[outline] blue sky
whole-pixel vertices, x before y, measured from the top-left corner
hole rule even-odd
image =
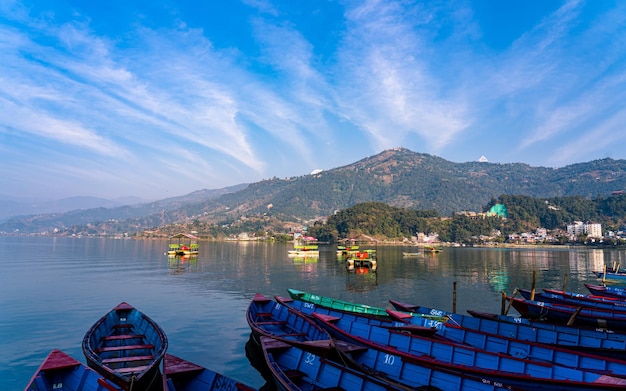
[[[626,1],[477,0],[473,1],[328,1],[320,0],[138,1],[0,1],[0,196],[15,199],[54,199],[77,195],[110,198],[136,196],[151,200],[275,177],[283,178],[346,165],[388,149],[401,146],[456,162],[476,161],[483,155],[493,163],[523,162],[534,166],[556,167],[603,158],[625,159],[626,151]]]

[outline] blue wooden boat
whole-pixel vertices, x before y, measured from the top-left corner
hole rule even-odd
[[[497,384],[526,389],[559,390],[617,390],[626,388],[626,379],[573,368],[496,353],[447,341],[377,326],[372,326],[359,322],[351,322],[344,319],[315,313],[312,315],[337,337],[381,351],[399,365],[394,371],[401,370],[400,363],[412,362],[424,366],[429,366],[454,373],[462,373]]]
[[[391,383],[350,368],[336,362],[303,350],[279,340],[263,336],[260,341],[265,359],[274,379],[275,384],[279,390],[286,391],[340,390],[361,391],[406,391],[406,388],[396,387]]]
[[[167,349],[168,343],[166,335],[158,324],[126,302],[122,302],[101,318],[88,330],[83,339],[82,349],[89,366],[125,390],[163,390],[163,379],[161,365]]]
[[[341,354],[341,362],[354,368],[406,388],[417,389],[432,387],[438,387],[444,390],[461,390],[490,391],[513,388],[501,384],[493,383],[490,379],[479,378],[449,370],[432,365],[426,365],[393,358],[386,352],[346,341],[338,338],[336,342],[338,350]],[[318,307],[310,303],[276,296],[276,300],[296,310],[303,311],[303,315],[323,314],[340,317],[350,321],[379,325],[384,328],[389,328],[406,332],[417,332],[432,335],[437,330],[424,326],[418,327],[404,322],[365,316],[324,307]],[[417,317],[425,322],[435,322],[426,318]]]
[[[284,305],[266,296],[257,293],[250,302],[246,312],[246,318],[254,337],[259,340],[263,336],[270,337],[298,347],[318,355],[328,355],[335,348],[334,343],[327,331],[318,325],[317,323]]]
[[[244,391],[256,391],[256,389],[229,377],[167,353],[164,359],[164,374],[167,380],[167,391],[233,391],[237,390]]]
[[[469,328],[457,323],[457,318],[451,318],[446,322],[437,322],[421,317],[415,317],[410,313],[393,311],[389,310],[389,314],[399,321],[391,323],[382,321],[378,319],[346,314],[322,308],[312,309],[308,306],[302,310],[308,313],[316,312],[320,314],[348,319],[352,322],[359,322],[392,330],[427,336],[466,345],[493,352],[544,362],[621,377],[626,377],[626,361],[581,351],[560,347],[556,344],[549,344],[526,340],[493,332],[484,331],[479,328]],[[297,300],[285,304],[297,308],[303,306]],[[619,352],[624,357],[624,351]]]
[[[604,280],[612,280],[619,281],[621,282],[626,281],[626,272],[612,271],[607,271],[609,270],[605,271],[593,271],[593,272],[597,277],[598,278]]]
[[[626,301],[616,300],[618,299],[605,298],[577,293],[560,291],[549,289],[544,289],[543,292],[538,292],[534,294],[534,300],[537,301],[575,306],[580,306],[597,309],[601,309],[615,311],[621,311],[626,312]],[[518,291],[526,300],[531,300],[532,295],[532,291],[524,289],[518,289]]]
[[[535,301],[517,298],[507,297],[513,307],[519,312],[521,316],[531,319],[545,319],[552,322],[565,324],[608,329],[618,332],[626,331],[626,312],[588,308],[584,307]]]
[[[453,313],[427,307],[408,304],[390,300],[393,306],[404,311],[408,310],[436,315],[446,315],[450,320],[445,324],[455,324],[467,328],[518,339],[526,341],[558,346],[563,348],[591,353],[606,357],[612,357],[626,361],[626,334],[617,333],[604,330],[597,330],[536,321],[518,317],[499,315],[469,310],[467,311],[471,316]]]
[[[626,287],[610,286],[596,285],[584,283],[585,287],[593,294],[598,296],[615,298],[617,299],[626,300]]]
[[[121,391],[122,389],[113,383],[106,379],[100,374],[67,354],[59,350],[52,350],[44,360],[26,386],[25,391],[51,391],[55,390],[78,391]]]

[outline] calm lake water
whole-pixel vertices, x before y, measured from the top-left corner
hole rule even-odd
[[[546,249],[502,249],[446,248],[441,253],[403,259],[402,251],[417,251],[408,247],[377,247],[378,265],[376,273],[366,269],[348,270],[344,262],[338,261],[334,246],[320,247],[320,259],[295,259],[287,256],[290,246],[279,244],[202,242],[199,256],[190,262],[165,256],[168,241],[61,238],[0,237],[0,390],[22,390],[50,349],[60,349],[85,363],[80,344],[84,334],[95,321],[122,301],[128,302],[160,324],[169,337],[169,352],[257,387],[264,385],[262,377],[253,369],[245,355],[244,347],[250,333],[244,312],[255,293],[287,296],[287,288],[293,288],[375,306],[388,307],[389,298],[452,311],[454,283],[457,290],[456,311],[462,313],[469,309],[500,313],[502,292],[511,293],[517,287],[530,289],[534,270],[538,288],[561,288],[566,274],[568,291],[586,292],[583,283],[599,283],[591,272],[616,262],[626,267],[626,250]]]

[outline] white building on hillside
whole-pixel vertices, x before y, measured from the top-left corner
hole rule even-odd
[[[587,233],[588,237],[601,238],[602,236],[602,231],[601,224],[595,223],[584,223],[580,221],[576,221],[572,224],[567,225],[567,231],[569,235],[576,236]]]

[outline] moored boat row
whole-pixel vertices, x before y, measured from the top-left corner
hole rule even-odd
[[[568,327],[579,332],[536,328],[529,324],[457,315],[423,307],[404,305],[391,301],[398,310],[385,309],[386,315],[365,313],[359,304],[348,305],[339,300],[321,300],[321,296],[295,290],[289,290],[291,298],[277,296],[271,301],[273,309],[289,312],[302,320],[298,322],[288,321],[290,334],[299,333],[298,323],[302,325],[313,320],[329,334],[319,338],[328,349],[324,351],[308,349],[302,344],[297,346],[279,335],[264,334],[266,343],[280,350],[300,349],[306,353],[291,353],[304,361],[332,363],[339,368],[355,369],[366,375],[389,383],[388,389],[401,388],[436,387],[447,390],[535,389],[558,390],[623,389],[626,385],[626,362],[624,358],[626,335]],[[286,390],[302,389],[302,379],[313,379],[310,375],[298,374],[291,382],[281,383]],[[357,389],[378,389],[361,380]],[[283,367],[288,371],[286,364],[271,363],[268,358],[267,365]],[[314,300],[302,300],[308,296],[314,296]],[[317,374],[323,370],[316,363]],[[339,372],[336,368],[329,373]]]

